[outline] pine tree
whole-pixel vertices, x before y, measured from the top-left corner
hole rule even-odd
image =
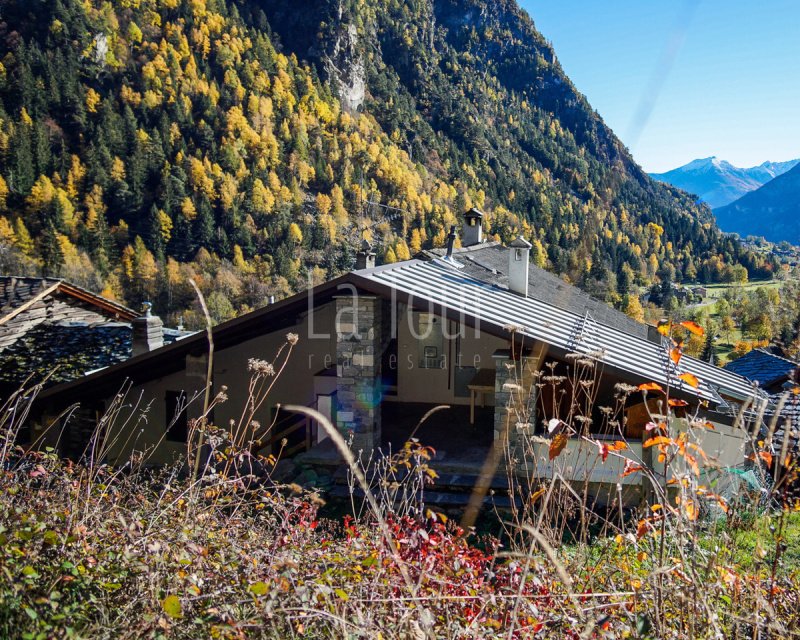
[[[64,264],[64,257],[56,228],[52,223],[47,226],[42,234],[40,241],[39,250],[42,260],[42,267],[43,275],[47,277],[58,277]]]
[[[152,204],[148,218],[146,238],[148,247],[153,253],[157,261],[162,262],[165,256],[165,242],[163,230],[162,215],[157,206]]]

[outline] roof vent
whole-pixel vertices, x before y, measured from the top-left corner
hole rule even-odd
[[[361,247],[356,256],[356,270],[370,269],[375,267],[375,259],[376,255],[372,248],[371,244],[365,239],[362,239]]]
[[[159,317],[151,314],[152,303],[146,301],[143,306],[145,314],[132,320],[132,356],[136,356],[141,354],[150,352],[163,346],[163,322]]]
[[[528,293],[529,263],[530,251],[533,245],[520,236],[510,243],[508,280],[509,282],[509,289],[515,293],[527,297]]]
[[[448,239],[447,245],[446,260],[452,260],[453,253],[455,244],[456,236],[455,226],[451,226],[450,233],[448,234],[447,241]]]
[[[479,244],[483,242],[483,232],[482,221],[484,214],[476,208],[472,208],[464,214],[464,225],[462,229],[462,246],[467,247]]]

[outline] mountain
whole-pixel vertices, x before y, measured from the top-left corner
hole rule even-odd
[[[683,166],[664,173],[650,173],[651,177],[697,195],[704,202],[714,209],[727,205],[794,167],[800,160],[792,160],[784,162],[765,162],[752,168],[738,168],[725,161],[713,156],[708,158],[695,160]]]
[[[727,231],[735,232],[742,236],[752,235],[761,236],[773,242],[787,241],[795,245],[800,245],[800,164],[789,171],[775,178],[758,189],[747,194],[730,205],[714,210],[720,226]]]
[[[741,263],[754,275],[768,275],[775,266],[719,232],[708,208],[681,191],[650,179],[565,75],[553,50],[513,0],[16,0],[2,0],[0,30],[0,271],[59,275],[136,305],[150,299],[159,313],[192,326],[199,323],[190,278],[204,291],[214,320],[226,318],[349,269],[360,237],[370,238],[383,261],[405,259],[420,249],[443,245],[448,230],[470,206],[484,209],[489,233],[506,242],[523,233],[533,243],[534,260],[617,304],[634,283],[650,284],[655,278],[721,280]]]

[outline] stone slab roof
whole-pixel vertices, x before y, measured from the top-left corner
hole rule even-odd
[[[776,355],[764,349],[756,349],[725,365],[725,369],[731,371],[759,384],[763,388],[767,389],[788,379],[791,373],[800,367],[800,364]]]
[[[45,386],[73,380],[93,371],[111,366],[130,359],[132,355],[132,329],[128,323],[106,323],[93,324],[81,323],[40,324],[32,328],[0,354],[0,387],[6,391],[14,391],[30,376],[30,384],[40,383],[50,374]],[[169,345],[185,334],[177,330],[164,329],[164,343]]]

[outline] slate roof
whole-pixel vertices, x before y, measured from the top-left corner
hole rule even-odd
[[[743,356],[732,361],[724,366],[726,370],[731,371],[759,384],[763,388],[768,388],[787,379],[792,372],[800,366],[800,364],[776,355],[764,349],[754,349]]]
[[[36,301],[39,297],[56,294],[61,294],[73,299],[81,304],[91,306],[108,317],[123,321],[131,320],[137,316],[136,312],[116,302],[70,283],[62,279],[8,276],[0,276],[0,324],[5,323],[10,315],[14,314],[22,307]]]
[[[670,364],[667,347],[598,320],[551,303],[533,294],[523,297],[495,283],[480,280],[471,275],[467,267],[460,269],[443,260],[424,261],[412,260],[405,262],[353,272],[358,276],[409,296],[415,305],[429,304],[435,312],[439,307],[453,315],[477,318],[480,323],[497,331],[507,331],[509,327],[516,327],[519,334],[543,342],[567,353],[600,354],[598,358],[605,367],[612,367],[642,381],[654,381],[683,393],[719,404],[724,404],[723,396],[741,402],[756,394],[762,396],[747,379],[703,361],[685,356],[677,369]],[[696,390],[677,378],[678,374],[690,371],[700,379],[700,385]]]
[[[132,327],[125,323],[99,323],[95,324],[77,323],[47,324],[42,323],[29,330],[0,355],[0,386],[7,390],[14,390],[31,375],[30,384],[40,383],[50,373],[46,386],[73,380],[86,374],[130,359],[132,355]],[[171,344],[186,333],[176,330],[164,329],[164,344]]]
[[[588,312],[595,321],[614,327],[628,334],[646,339],[649,335],[647,326],[634,320],[623,313],[592,297],[578,288],[567,283],[559,277],[531,263],[529,267],[529,297],[539,300],[573,313],[584,315]],[[508,284],[509,249],[498,242],[488,242],[455,250],[452,258],[463,265],[463,273],[468,274],[477,279],[507,288]],[[421,253],[419,258],[429,260],[444,257],[447,249],[433,249]]]

